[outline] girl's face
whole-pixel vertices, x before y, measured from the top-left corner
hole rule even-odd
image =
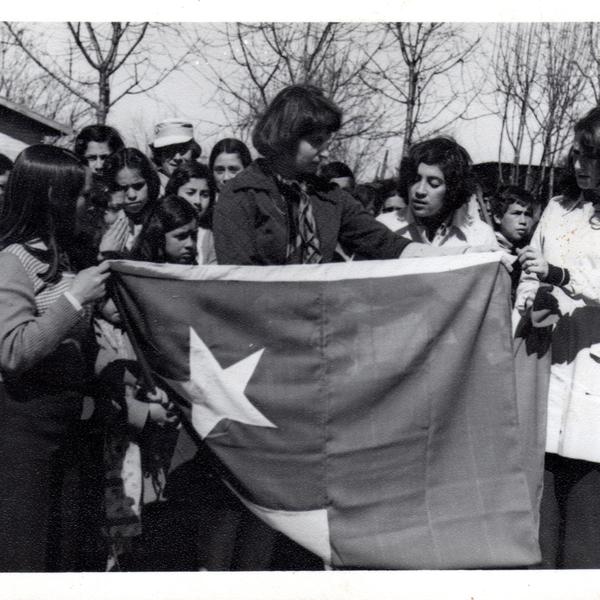
[[[188,182],[184,184],[177,189],[177,195],[191,203],[197,211],[199,218],[205,214],[210,202],[210,192],[207,179],[191,178]]]
[[[121,195],[122,206],[126,214],[130,216],[139,214],[144,208],[148,201],[148,186],[138,169],[131,169],[125,166],[117,174],[115,180],[114,192]]]
[[[217,156],[213,165],[213,175],[218,190],[221,190],[222,186],[229,180],[236,176],[244,168],[238,153],[229,153],[223,152]]]
[[[443,211],[446,192],[446,184],[444,175],[441,169],[436,165],[429,165],[421,162],[418,166],[416,180],[409,188],[409,207],[414,216],[418,218],[428,218],[437,216]]]
[[[590,157],[585,155],[581,146],[579,136],[575,136],[572,157],[575,174],[578,187],[583,190],[597,190],[600,186],[600,159]]]
[[[300,139],[294,161],[294,169],[297,174],[315,174],[319,167],[323,153],[326,152],[327,147],[331,138],[331,134],[325,130],[317,131]]]
[[[196,246],[197,240],[198,224],[195,218],[192,221],[180,227],[170,231],[165,234],[165,252],[166,262],[178,264],[195,264],[197,252]]]

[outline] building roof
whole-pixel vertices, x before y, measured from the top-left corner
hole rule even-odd
[[[22,118],[27,119],[35,123],[36,129],[40,130],[46,135],[71,135],[73,132],[73,128],[43,116],[24,106],[11,101],[3,97],[0,97],[0,116],[2,112],[11,111],[18,114]]]

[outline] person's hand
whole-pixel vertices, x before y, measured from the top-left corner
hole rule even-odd
[[[526,312],[531,309],[537,292],[537,290],[529,290],[529,291],[525,293],[522,301],[523,303],[523,308],[524,312]]]
[[[156,387],[153,391],[145,393],[145,397],[149,404],[149,418],[159,426],[164,426],[168,424],[174,425],[178,425],[180,420],[179,415],[174,404],[170,401],[166,392],[160,388]]]
[[[69,290],[70,293],[83,305],[90,303],[103,298],[106,292],[105,283],[110,274],[108,261],[105,261],[96,266],[90,267],[79,272],[75,277]]]
[[[523,292],[517,294],[516,302],[515,303],[515,307],[521,316],[524,316],[531,308],[533,304],[534,299],[536,295],[538,287],[536,285],[535,287],[528,289]]]
[[[523,248],[517,250],[518,259],[522,266],[524,271],[529,274],[535,273],[542,282],[548,275],[549,265],[539,250],[531,246],[526,246]]]
[[[122,252],[125,247],[129,227],[127,217],[122,210],[115,221],[111,224],[103,235],[99,247],[99,253],[103,254],[107,252]]]
[[[515,260],[514,256],[511,255],[494,244],[482,244],[480,245],[466,246],[464,252],[465,253],[499,252],[500,252],[500,261],[505,267],[510,274],[513,270],[513,264]]]
[[[172,425],[177,426],[179,423],[179,417],[171,403],[170,407],[155,403],[149,403],[149,419],[157,425],[161,427],[168,425]]]

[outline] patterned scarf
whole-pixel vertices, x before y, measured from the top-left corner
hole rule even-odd
[[[290,233],[286,256],[288,263],[313,264],[321,263],[322,257],[316,224],[307,185],[303,182],[285,179],[276,174],[277,180],[281,185],[284,195],[293,202],[293,210],[295,226],[295,233]]]

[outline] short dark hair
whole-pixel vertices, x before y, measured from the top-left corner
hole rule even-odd
[[[81,160],[72,152],[63,148],[39,143],[26,148],[19,154],[9,175],[5,196],[0,208],[0,249],[12,243],[26,244],[34,239],[41,239],[49,249],[43,259],[49,262],[49,268],[42,278],[46,281],[55,281],[60,273],[59,264],[59,252],[68,249],[72,242],[75,228],[77,199],[82,194],[85,183],[85,169]]]
[[[213,178],[209,169],[206,165],[196,162],[191,162],[193,163],[181,165],[175,169],[168,181],[165,188],[165,195],[177,195],[179,188],[188,183],[192,178],[203,179],[207,181],[210,194],[209,204],[207,209],[202,216],[198,218],[199,226],[205,229],[212,229],[212,214],[214,206],[216,192]]]
[[[432,166],[438,166],[444,175],[446,190],[444,204],[450,211],[454,211],[467,202],[469,198],[476,190],[476,181],[472,169],[472,160],[467,151],[453,139],[447,136],[438,136],[415,144],[410,147],[408,154],[401,162],[398,194],[405,199],[409,199],[409,189],[417,180],[418,165],[422,163]]]
[[[591,158],[600,158],[600,106],[597,106],[586,113],[574,126],[574,135],[579,138],[581,149],[583,154]],[[571,147],[568,154],[567,161],[567,167],[559,182],[558,186],[564,196],[570,200],[576,200],[579,196],[581,191],[577,183],[573,161],[573,147]]]
[[[0,175],[4,175],[7,171],[11,171],[14,165],[14,163],[5,155],[0,153]]]
[[[299,142],[303,137],[317,131],[324,130],[332,134],[341,128],[342,112],[332,101],[325,97],[321,89],[309,84],[299,84],[289,86],[280,91],[271,102],[258,121],[253,131],[252,140],[257,151],[266,158],[273,158],[282,153],[288,155],[295,153]]]
[[[187,201],[175,195],[171,194],[161,198],[155,203],[144,222],[141,230],[132,249],[131,259],[162,263],[167,262],[165,251],[165,234],[189,223],[194,219],[198,221],[197,213],[194,207]]]
[[[102,181],[109,190],[113,188],[116,181],[117,174],[124,168],[135,169],[146,182],[148,189],[148,208],[157,201],[160,191],[160,180],[157,172],[148,157],[136,148],[123,148],[109,156],[104,164]]]
[[[247,146],[241,140],[234,138],[224,138],[216,143],[212,149],[209,157],[208,166],[211,172],[213,172],[214,164],[219,155],[223,153],[236,154],[245,169],[252,161],[251,154]]]
[[[320,174],[321,177],[327,180],[334,178],[348,177],[354,179],[354,175],[351,169],[344,163],[340,161],[335,161],[327,164],[322,167]]]
[[[533,209],[538,203],[532,194],[519,186],[511,185],[506,185],[500,187],[494,195],[490,199],[490,205],[492,210],[492,214],[499,219],[503,217],[510,205],[517,203],[525,207],[530,207]]]
[[[125,147],[122,137],[117,130],[110,126],[98,124],[94,124],[85,127],[80,131],[75,140],[74,147],[75,154],[81,158],[83,158],[89,142],[107,143],[110,150],[111,154]]]
[[[152,154],[152,160],[158,168],[160,167],[166,154],[171,151],[173,146],[186,146],[185,152],[191,149],[191,160],[196,161],[200,158],[202,151],[201,146],[193,139],[188,141],[175,144],[171,144],[157,148],[151,145],[150,146]]]

